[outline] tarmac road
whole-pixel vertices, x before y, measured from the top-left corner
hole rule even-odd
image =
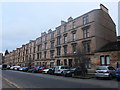
[[[3,70],[2,73],[3,78],[7,79],[15,84],[17,84],[15,85],[21,88],[118,88],[120,83],[119,83],[115,80],[105,80],[89,79],[78,79],[69,77],[65,77],[61,76],[52,75],[37,73],[30,73],[17,71],[7,70]]]

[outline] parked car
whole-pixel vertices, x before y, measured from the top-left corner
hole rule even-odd
[[[3,64],[2,66],[2,70],[6,70],[7,68],[7,64]]]
[[[11,66],[10,69],[12,70],[16,70],[21,67],[19,66]]]
[[[29,68],[27,72],[33,72],[34,68],[30,68],[30,70]]]
[[[49,70],[49,67],[48,69],[44,69],[42,72],[42,73],[47,74]]]
[[[10,70],[13,70],[14,68],[14,66],[12,66],[11,65]]]
[[[55,68],[55,72],[53,72],[57,75],[60,74],[58,75],[62,75],[63,71],[65,70],[69,70],[71,68],[67,66],[56,66]]]
[[[64,70],[63,73],[64,76],[72,76],[73,77],[77,75],[81,75],[83,70],[82,69],[81,67],[73,67],[67,70]],[[87,69],[85,67],[84,71],[85,69],[85,73],[87,73]]]
[[[42,73],[43,70],[47,68],[43,66],[40,68],[39,68],[38,72]]]
[[[19,71],[28,71],[28,67],[21,67],[20,66]]]
[[[55,67],[50,67],[52,68],[49,68],[48,74],[52,74],[53,75],[55,71]]]
[[[20,66],[14,66],[14,70],[19,70]]]
[[[20,66],[19,71],[23,71],[23,67],[21,67]]]
[[[40,70],[42,66],[38,66],[32,69],[34,70],[32,72],[36,73],[34,72],[39,72],[39,70]]]
[[[10,67],[12,66],[7,66],[7,69],[10,70]]]
[[[113,67],[109,66],[100,66],[96,69],[95,76],[96,78],[103,77],[105,77],[111,79],[114,77],[115,77],[115,69]]]
[[[119,66],[116,70],[115,74],[118,81],[119,79],[120,81],[120,68]]]

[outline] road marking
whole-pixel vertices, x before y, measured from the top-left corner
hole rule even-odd
[[[24,89],[18,85],[16,84],[4,77],[2,77],[3,79],[17,88],[19,88],[21,90],[26,90]]]

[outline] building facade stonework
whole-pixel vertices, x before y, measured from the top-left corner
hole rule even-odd
[[[51,67],[59,65],[63,65],[74,66],[75,61],[73,56],[76,52],[78,48],[82,51],[87,55],[88,59],[86,64],[87,68],[90,68],[95,67],[96,62],[100,63],[99,62],[99,60],[95,59],[97,54],[95,53],[105,45],[111,42],[117,41],[116,32],[116,26],[115,24],[108,13],[108,9],[103,5],[101,3],[100,8],[101,9],[95,9],[85,14],[74,19],[72,17],[68,18],[68,21],[61,21],[61,25],[60,25],[54,30],[49,29],[47,33],[45,32],[41,33],[41,36],[39,37],[35,40],[30,40],[30,42],[15,50],[11,51],[10,53],[5,56],[5,63],[12,66],[13,65],[28,66],[32,67],[39,66],[44,66]],[[93,58],[94,56],[94,60]]]

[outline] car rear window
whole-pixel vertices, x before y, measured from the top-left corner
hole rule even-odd
[[[99,67],[95,70],[107,70],[107,68],[105,67]]]
[[[70,68],[70,70],[75,70],[77,68]]]
[[[69,67],[61,67],[61,69],[69,69]]]

